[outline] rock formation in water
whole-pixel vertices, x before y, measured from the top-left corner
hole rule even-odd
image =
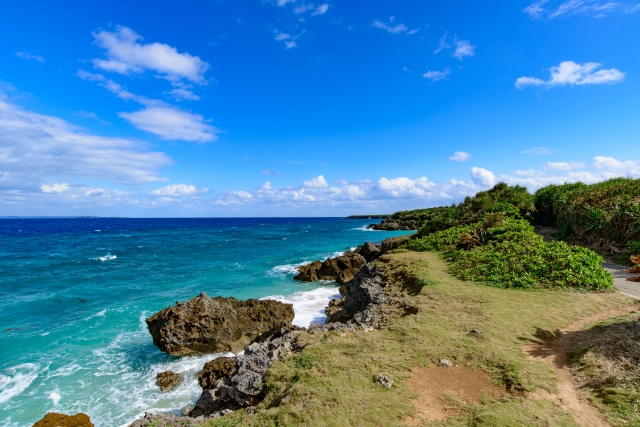
[[[356,273],[367,261],[362,255],[354,252],[348,252],[343,255],[335,258],[325,260],[323,263],[317,260],[307,265],[298,267],[299,274],[293,278],[296,280],[310,282],[322,280],[333,281],[343,284],[352,279]]]
[[[86,414],[79,413],[73,416],[51,412],[46,414],[43,418],[35,423],[32,427],[94,427],[94,425]]]
[[[162,393],[170,391],[174,389],[179,385],[183,378],[183,374],[176,373],[170,370],[161,372],[156,375],[156,380],[155,384],[160,387]]]
[[[154,343],[160,350],[176,356],[197,355],[208,353],[232,352],[237,354],[250,344],[257,341],[263,341],[284,327],[290,326],[294,316],[293,306],[276,301],[251,299],[244,301],[221,297],[211,298],[202,292],[199,296],[183,303],[177,302],[175,306],[168,307],[150,317],[146,321]]]

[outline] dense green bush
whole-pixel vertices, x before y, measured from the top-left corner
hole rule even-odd
[[[487,213],[502,213],[510,217],[527,219],[532,220],[535,209],[535,200],[525,187],[517,186],[509,186],[502,182],[495,185],[492,189],[480,192],[472,197],[468,197],[460,204],[447,207],[441,207],[397,213],[399,218],[410,214],[419,221],[422,227],[419,231],[418,236],[426,236],[432,233],[452,227],[462,226],[476,222]]]
[[[590,250],[561,242],[545,243],[541,237],[535,233],[534,228],[527,220],[513,218],[504,213],[487,213],[476,223],[447,229],[413,239],[406,244],[407,249],[419,251],[441,251],[450,263],[452,273],[463,280],[473,280],[504,287],[518,287],[547,286],[572,287],[594,290],[611,288],[612,276],[601,267],[602,258]]]
[[[552,185],[542,188],[535,193],[535,201],[537,212],[537,221],[542,224],[556,226],[561,234],[582,239],[600,238],[623,246],[630,242],[640,240],[640,179],[622,178],[616,178],[590,185],[579,184]]]

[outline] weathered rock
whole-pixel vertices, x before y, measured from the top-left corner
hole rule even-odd
[[[391,388],[393,384],[393,380],[388,377],[388,376],[381,374],[379,374],[376,382],[377,384],[390,389]]]
[[[293,278],[296,280],[303,281],[315,281],[319,280],[334,281],[343,284],[352,279],[361,266],[366,263],[366,259],[359,253],[349,252],[341,256],[332,259],[328,259],[321,263],[320,267],[318,267],[319,260],[305,266],[298,267],[299,274]]]
[[[94,427],[94,425],[86,414],[79,413],[73,416],[51,412],[46,414],[43,418],[35,423],[32,427]]]
[[[194,418],[183,416],[177,416],[170,412],[168,413],[157,414],[145,413],[144,418],[135,421],[128,426],[131,427],[145,427],[149,426],[158,427],[201,427],[205,421],[204,417]],[[208,418],[218,418],[222,415],[218,413],[212,415]]]
[[[386,285],[384,277],[384,269],[366,263],[358,272],[353,279],[346,283],[345,282],[346,294],[344,298],[344,308],[349,314],[353,315],[366,309],[372,304],[379,305],[385,300],[385,295],[383,289]]]
[[[381,247],[380,251],[379,256],[396,249],[403,245],[403,244],[407,242],[411,235],[405,235],[403,236],[399,236],[386,239],[382,241]]]
[[[231,351],[237,353],[253,342],[264,340],[283,327],[290,326],[294,316],[293,306],[276,301],[251,299],[244,301],[221,297],[211,298],[202,292],[199,296],[183,303],[178,302],[175,306],[168,307],[150,317],[146,321],[154,343],[159,349],[173,355],[179,356]]]
[[[439,365],[443,367],[449,367],[453,366],[453,363],[447,359],[439,359]]]
[[[254,343],[247,347],[243,355],[235,357],[235,372],[230,376],[221,376],[216,382],[214,387],[205,389],[193,408],[186,413],[189,417],[203,416],[207,417],[224,410],[234,410],[255,406],[262,400],[263,382],[267,371],[275,361],[304,349],[304,344],[297,341],[304,328],[291,327],[283,329],[266,341],[261,343]]]
[[[355,252],[361,255],[365,258],[366,262],[370,262],[376,259],[379,255],[380,251],[380,247],[371,242],[366,242],[365,244],[357,248],[354,252]]]
[[[299,273],[293,278],[296,280],[306,282],[314,282],[320,280],[318,272],[323,263],[319,259],[309,264],[298,267],[297,269]]]
[[[164,393],[172,390],[178,386],[183,379],[183,375],[169,370],[167,371],[161,372],[156,375],[156,380],[155,384],[160,387],[162,393]]]
[[[229,378],[236,372],[235,358],[229,357],[219,357],[205,364],[198,378],[199,385],[204,389],[210,389],[215,387],[218,380],[226,377]]]
[[[409,219],[410,220],[400,220],[396,218],[390,217],[385,219],[380,223],[375,224],[371,224],[367,227],[374,230],[398,231],[399,230],[420,230],[421,225],[418,221]]]

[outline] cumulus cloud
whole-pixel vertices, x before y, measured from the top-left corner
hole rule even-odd
[[[448,67],[441,71],[429,71],[423,74],[423,77],[428,79],[434,82],[442,80],[446,78],[451,72],[449,68]]]
[[[209,125],[201,115],[187,112],[171,106],[151,106],[144,109],[130,113],[122,112],[117,115],[140,129],[158,135],[163,139],[191,141],[203,143],[217,140],[217,134],[219,131],[216,127]]]
[[[493,172],[483,168],[473,167],[471,170],[472,181],[481,187],[490,187],[496,184],[496,178]]]
[[[53,183],[55,184],[47,185],[45,184],[40,187],[43,192],[46,193],[61,193],[69,190],[70,186],[66,183]]]
[[[587,166],[583,162],[570,162],[546,162],[546,168],[552,170],[560,170],[567,171],[577,169],[581,169]]]
[[[142,73],[146,71],[151,71],[171,81],[178,81],[182,79],[186,79],[198,84],[205,84],[204,75],[210,65],[203,61],[197,56],[193,56],[187,53],[179,53],[175,47],[160,43],[142,43],[143,38],[130,28],[119,26],[113,31],[103,30],[93,34],[96,44],[106,51],[106,59],[94,59],[93,63],[95,67],[111,72],[122,74]]]
[[[320,175],[310,180],[307,180],[303,182],[303,187],[310,188],[328,188],[329,186],[326,180],[323,175]]]
[[[90,134],[75,126],[59,118],[40,114],[23,109],[0,96],[0,189],[5,189],[57,193],[64,189],[66,184],[46,183],[49,177],[103,180],[123,184],[138,184],[160,180],[159,171],[161,167],[174,163],[165,153],[149,151],[145,142],[129,138],[106,137]]]
[[[150,194],[157,196],[163,196],[176,197],[193,195],[204,192],[208,192],[207,188],[198,190],[195,186],[191,185],[183,184],[171,184],[156,190],[151,191]]]
[[[33,54],[30,52],[20,51],[22,52],[16,52],[16,54],[15,55],[21,58],[28,60],[35,60],[39,62],[44,62],[44,58],[42,56]]]
[[[465,162],[471,159],[472,155],[468,153],[463,151],[456,151],[453,156],[449,157],[450,160],[460,162]]]
[[[583,64],[579,64],[572,61],[564,61],[558,66],[550,67],[551,77],[547,80],[542,80],[538,78],[530,77],[522,77],[518,78],[515,84],[516,88],[521,89],[528,86],[541,86],[550,87],[562,85],[578,85],[607,84],[620,83],[624,78],[625,74],[616,68],[596,70],[602,65],[598,63],[590,62]]]

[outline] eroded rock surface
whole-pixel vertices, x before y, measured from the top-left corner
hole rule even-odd
[[[400,220],[390,217],[385,219],[380,223],[375,224],[371,224],[367,227],[374,230],[396,231],[399,230],[419,230],[421,226],[419,222],[415,220]]]
[[[345,329],[349,330],[358,327],[366,329],[371,328],[380,328],[382,319],[381,314],[382,305],[388,302],[383,289],[387,284],[384,275],[384,270],[380,267],[369,264],[365,264],[358,272],[354,278],[345,284],[345,296],[338,300],[332,300],[325,311],[328,317],[324,325],[312,324],[308,330],[322,330]]]
[[[335,281],[341,284],[345,283],[353,278],[362,265],[368,261],[361,255],[354,252],[349,252],[339,257],[328,259],[321,263],[319,260],[307,265],[298,267],[299,274],[294,277],[295,280],[304,281],[316,281],[320,280]]]
[[[231,357],[221,357],[206,363],[203,368],[198,378],[199,385],[204,389],[211,389],[215,387],[219,379],[226,377],[231,377],[236,371],[235,358]]]
[[[32,427],[94,427],[94,424],[90,420],[89,416],[83,413],[79,413],[75,415],[68,415],[51,412],[46,414],[43,418],[35,423]]]
[[[267,371],[275,361],[293,354],[302,350],[305,345],[297,340],[305,330],[296,326],[283,329],[267,341],[260,343],[255,343],[246,348],[244,354],[233,358],[234,364],[233,368],[224,361],[224,369],[217,369],[214,375],[220,377],[216,379],[215,384],[207,383],[208,388],[204,389],[195,406],[186,413],[189,417],[209,417],[219,415],[222,411],[253,407],[261,401],[263,396],[263,382]]]
[[[251,343],[264,340],[284,327],[290,326],[294,316],[293,306],[276,301],[251,299],[244,301],[221,297],[211,298],[202,292],[199,296],[183,303],[178,302],[175,306],[168,307],[150,317],[146,321],[154,343],[160,350],[176,356],[226,352],[238,353]]]
[[[399,236],[390,238],[383,240],[381,246],[380,250],[379,255],[380,256],[398,248],[408,241],[411,235],[405,235],[403,236]]]
[[[179,385],[183,378],[182,374],[176,373],[170,370],[161,372],[156,375],[156,380],[155,384],[161,388],[161,392],[165,393],[174,389]]]

